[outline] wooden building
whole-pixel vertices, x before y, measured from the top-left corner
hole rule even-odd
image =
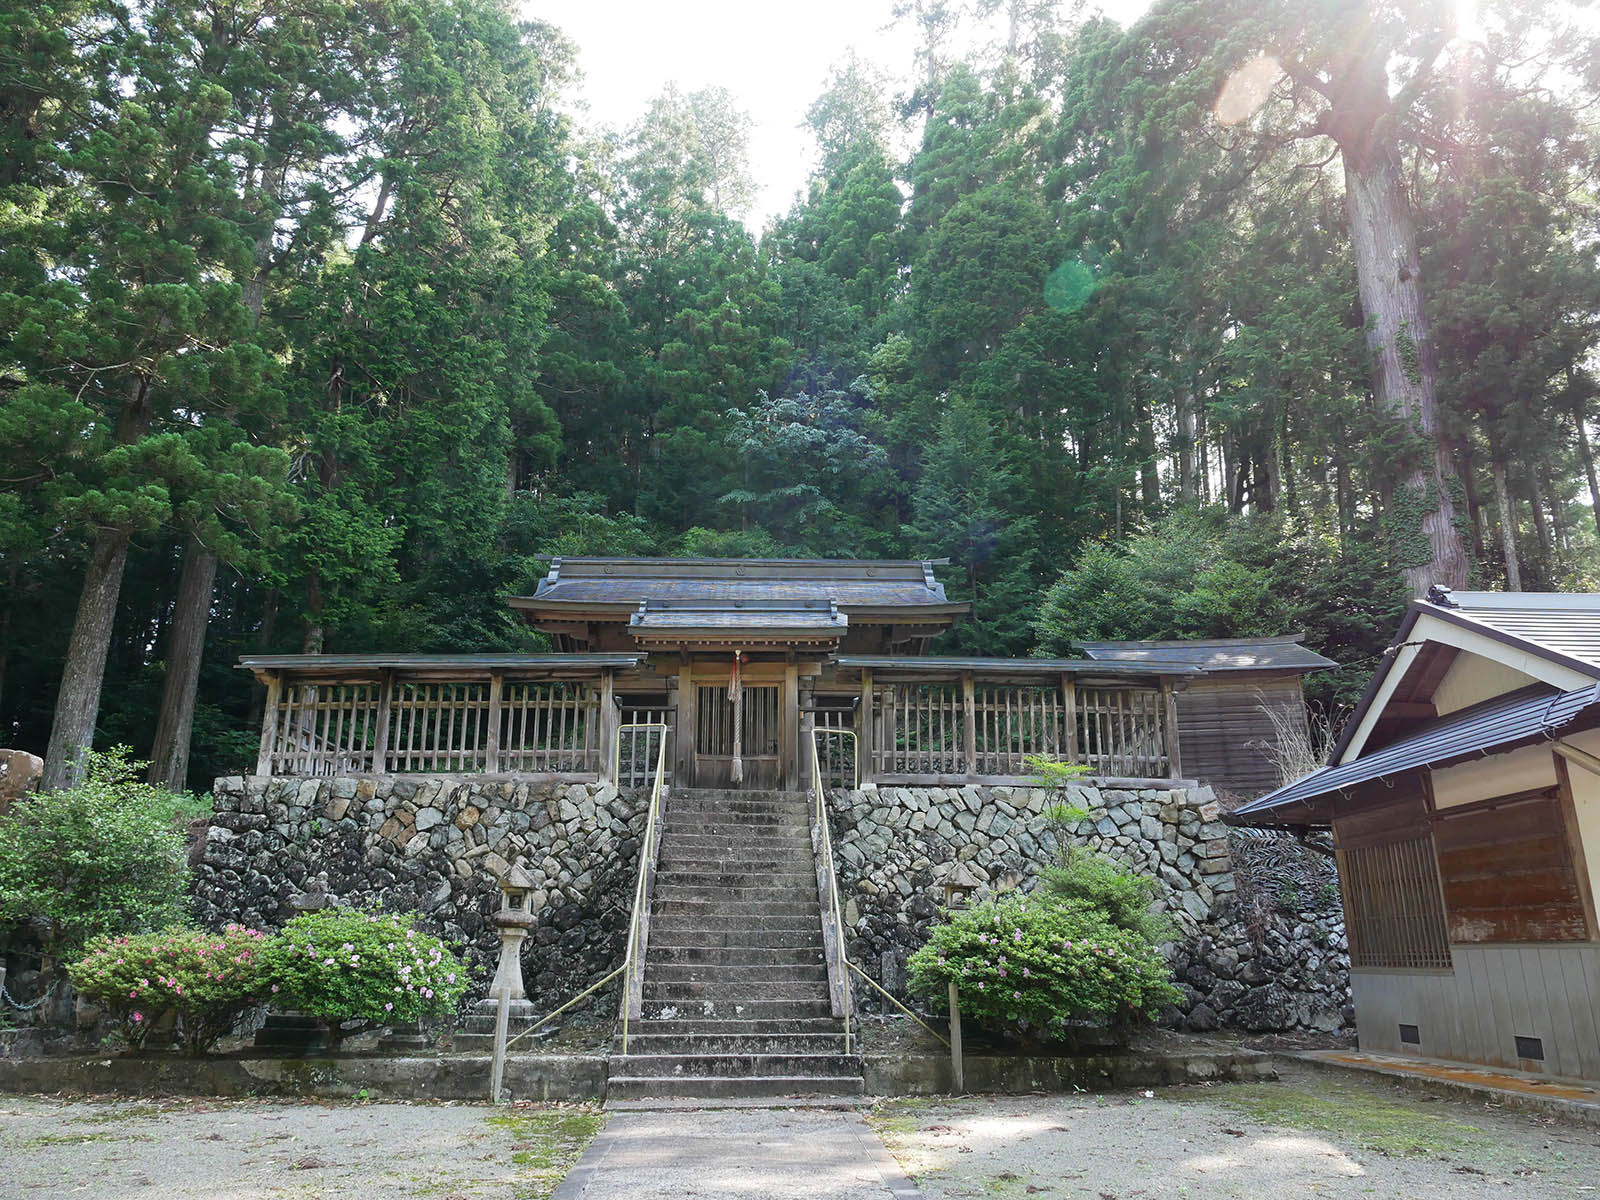
[[[1600,1080],[1600,931],[1594,902],[1600,887],[1600,596],[1434,591],[1414,604],[1326,767],[1238,809],[1228,819],[1238,824],[1283,828],[1331,827],[1338,857],[1352,965],[1352,987],[1362,1048],[1532,1070],[1575,1079]]]
[[[640,750],[641,726],[669,727],[671,780],[683,787],[801,787],[809,777],[809,728],[839,729],[826,743],[828,781],[926,784],[1027,782],[1030,754],[1086,764],[1099,779],[1138,781],[1194,779],[1185,763],[1186,725],[1196,730],[1193,746],[1219,784],[1249,786],[1244,741],[1263,730],[1231,716],[1222,742],[1204,714],[1236,710],[1218,701],[1189,702],[1215,683],[1257,704],[1257,692],[1298,704],[1299,673],[1328,664],[1288,639],[1181,646],[1094,645],[1084,659],[1000,659],[928,655],[929,644],[967,612],[967,604],[949,601],[930,561],[756,560],[557,558],[533,594],[509,602],[529,624],[551,636],[554,651],[546,654],[250,656],[241,660],[269,689],[257,773],[303,775],[426,772],[616,778],[619,784],[643,783],[653,759]]]
[[[1198,669],[1202,674],[1188,678],[1177,692],[1177,725],[1187,772],[1196,779],[1237,797],[1253,797],[1282,783],[1279,763],[1273,752],[1281,727],[1306,726],[1302,678],[1310,672],[1334,668],[1337,664],[1302,645],[1303,632],[1274,637],[1125,642],[1073,642],[1073,646],[1097,662],[1128,662]]]

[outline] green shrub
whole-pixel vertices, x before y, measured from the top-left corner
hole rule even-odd
[[[1083,1026],[1104,1029],[1120,1042],[1179,995],[1170,983],[1170,970],[1157,949],[1137,934],[1118,927],[1079,901],[1014,900],[981,905],[946,915],[909,962],[913,992],[942,999],[951,980],[959,984],[962,1013],[997,1031],[1038,1039],[1062,1039],[1075,1044]]]
[[[409,918],[396,914],[343,909],[329,909],[301,914],[289,922],[265,954],[274,1003],[327,1019],[336,1039],[341,1035],[343,1021],[357,1021],[368,1027],[439,1016],[452,1012],[469,985],[469,970],[440,939],[415,931]]]
[[[174,827],[174,817],[184,809],[186,798],[137,780],[144,764],[131,761],[126,747],[89,755],[84,780],[73,788],[20,797],[0,820],[0,923],[31,926],[49,958],[74,954],[94,934],[110,932],[142,933],[163,928],[182,918],[189,881],[184,834]]]
[[[222,934],[175,927],[158,933],[92,939],[84,957],[69,966],[68,973],[79,993],[97,1003],[119,1025],[122,1036],[133,1047],[143,1046],[154,1029],[168,1027],[168,1018],[175,1018],[187,1052],[201,1055],[235,1024],[244,1011],[268,993],[263,960],[272,939],[256,930],[230,925]]]
[[[1157,945],[1173,940],[1177,934],[1175,923],[1167,915],[1149,910],[1160,890],[1157,879],[1136,873],[1102,855],[1079,847],[1070,847],[1062,854],[1059,865],[1044,869],[1042,890],[1045,895],[1064,901],[1074,901],[1101,912],[1113,926],[1137,934],[1147,942]]]

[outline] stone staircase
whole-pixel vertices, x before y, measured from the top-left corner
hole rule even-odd
[[[610,1059],[609,1098],[618,1100],[862,1094],[863,1080],[860,1056],[844,1054],[843,1024],[831,1015],[806,794],[769,791],[674,790],[670,795],[662,835],[644,971],[642,1020],[630,1025],[629,1054],[622,1054],[620,1023]]]

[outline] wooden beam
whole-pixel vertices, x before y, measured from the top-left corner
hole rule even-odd
[[[373,774],[388,774],[388,746],[390,734],[394,671],[385,669],[381,674],[378,710],[376,720],[372,761]]]
[[[618,752],[617,742],[619,734],[620,714],[615,701],[615,671],[609,668],[603,672],[600,689],[600,710],[598,715],[599,769],[600,778],[617,784],[616,773],[614,766]]]
[[[1597,916],[1596,899],[1587,862],[1587,850],[1583,842],[1572,789],[1567,757],[1559,746],[1554,758],[1558,782],[1560,810],[1568,844],[1572,867],[1588,930],[1588,936],[1591,941],[1600,939],[1600,920]]]
[[[858,778],[862,784],[875,781],[874,758],[874,736],[875,720],[872,670],[864,667],[861,671],[857,746],[859,759],[858,766]]]
[[[272,754],[276,741],[279,717],[278,710],[282,684],[281,674],[273,671],[268,678],[263,720],[256,772],[257,775],[272,775]]]
[[[975,683],[972,671],[964,671],[961,675],[962,698],[964,715],[963,752],[966,774],[969,781],[975,781],[978,774],[976,727]]]
[[[1163,706],[1163,720],[1165,728],[1169,778],[1178,779],[1183,777],[1180,744],[1177,704],[1171,678],[1163,675],[1160,680],[1160,689]]]
[[[781,767],[780,778],[785,780],[782,786],[791,791],[798,790],[805,785],[801,781],[808,778],[809,757],[806,770],[801,771],[800,712],[798,692],[798,673],[794,663],[786,664],[782,683],[779,756]]]
[[[1063,699],[1063,717],[1066,729],[1065,745],[1068,763],[1081,763],[1079,750],[1075,677],[1069,673],[1063,672],[1061,676],[1061,687]]]
[[[680,668],[677,683],[674,782],[680,787],[694,786],[696,782],[693,771],[696,729],[696,689],[689,657],[685,655],[680,658]]]
[[[491,673],[489,687],[487,717],[488,725],[485,738],[485,765],[484,770],[488,773],[498,773],[500,758],[500,739],[502,715],[503,673],[496,671]]]

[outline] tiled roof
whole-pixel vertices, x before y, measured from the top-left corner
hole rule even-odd
[[[906,607],[949,606],[943,585],[933,578],[933,560],[774,560],[557,558],[532,597],[515,598],[516,607],[607,605],[668,602],[725,605],[804,601],[836,602],[842,607]]]
[[[1337,664],[1300,644],[1305,634],[1299,633],[1266,638],[1199,639],[1176,641],[1074,641],[1073,645],[1095,660],[1190,665],[1209,672],[1277,670],[1306,672],[1334,668]]]
[[[1458,613],[1501,632],[1600,668],[1600,593],[1510,593],[1457,591],[1448,597],[1456,607],[1442,611]],[[1439,606],[1422,605],[1423,611],[1432,611]]]

